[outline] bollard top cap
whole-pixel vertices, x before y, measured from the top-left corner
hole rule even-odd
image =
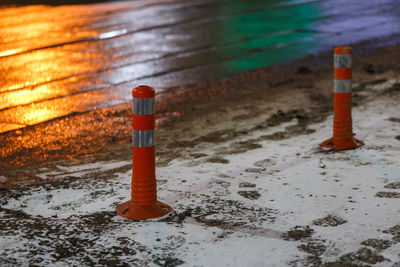
[[[144,85],[142,85],[137,87],[132,90],[132,96],[136,98],[153,98],[155,95],[155,91],[152,87]]]
[[[335,48],[334,51],[335,54],[352,54],[352,48],[349,46],[339,46]]]

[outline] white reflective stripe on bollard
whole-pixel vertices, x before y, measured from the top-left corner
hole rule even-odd
[[[133,97],[133,103],[132,110],[133,114],[140,115],[151,115],[155,113],[154,102],[154,97],[152,98],[137,98]]]
[[[352,55],[348,54],[343,55],[341,54],[334,54],[334,67],[337,68],[351,68],[352,66]]]
[[[136,147],[150,147],[154,146],[155,136],[154,138],[155,131],[153,130],[142,130],[144,131],[137,130],[133,130],[132,135],[132,145]]]
[[[352,91],[351,88],[351,80],[340,80],[334,79],[334,93],[350,93]]]

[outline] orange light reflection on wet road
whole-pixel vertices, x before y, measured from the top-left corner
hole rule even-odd
[[[45,108],[32,110],[28,113],[24,113],[22,119],[22,121],[25,121],[29,123],[30,124],[34,124],[38,122],[45,121],[54,117],[54,109],[51,107],[43,107]]]
[[[12,91],[7,93],[4,97],[0,98],[0,109],[3,109],[12,106],[22,105],[34,102],[40,99],[44,96],[50,93],[46,85],[42,86],[40,86],[34,90],[29,89],[19,90]]]
[[[49,33],[54,35],[62,41],[69,37],[75,26],[72,19],[69,23],[54,21],[44,23],[36,22],[0,29],[0,78],[0,126],[0,133],[49,120],[58,117],[66,115],[81,109],[79,103],[83,106],[87,104],[87,99],[72,98],[64,99],[64,96],[70,96],[75,93],[76,87],[72,86],[76,79],[75,74],[88,72],[101,67],[103,63],[90,60],[94,57],[102,58],[101,48],[94,52],[87,51],[77,52],[72,52],[62,48],[46,49],[19,54],[18,53],[31,50],[38,46],[48,44],[49,40],[40,37]],[[92,29],[80,29],[79,33],[74,33],[77,37],[97,36],[102,33]],[[5,23],[13,24],[12,19],[17,25],[20,17],[11,15]],[[11,43],[20,48],[1,51],[3,47],[7,47]],[[96,85],[96,81],[88,81],[88,83]],[[52,99],[58,99],[58,101],[47,101]]]
[[[400,34],[398,18],[400,4],[397,0],[377,1],[367,1],[361,10],[357,0],[346,1],[346,5],[337,5],[336,1],[292,0],[249,1],[241,0],[224,1],[210,0],[189,1],[173,0],[151,0],[147,1],[119,1],[104,3],[53,6],[39,5],[0,8],[0,133],[78,112],[87,112],[129,101],[131,88],[141,84],[148,84],[160,91],[218,79],[273,64],[282,63],[310,54],[318,52],[333,44],[354,43],[374,38],[387,38]]]
[[[21,48],[22,49],[12,49],[0,52],[0,57],[8,56],[11,55],[25,51]]]

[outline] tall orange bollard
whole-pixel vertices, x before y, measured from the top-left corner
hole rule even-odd
[[[358,140],[353,137],[351,108],[352,104],[352,91],[351,87],[352,73],[352,48],[348,46],[339,46],[334,49],[334,114],[333,137],[319,144],[323,147],[340,150],[353,149],[361,146],[364,144],[362,141]]]
[[[157,190],[155,170],[155,148],[154,144],[155,126],[155,113],[154,102],[155,92],[153,88],[146,86],[139,86],[132,90],[133,102],[133,112],[132,116],[133,126],[132,153],[132,187],[131,200],[117,206],[116,213],[121,216],[130,219],[148,219],[160,217],[165,215],[172,211],[171,207],[161,202],[157,201]]]

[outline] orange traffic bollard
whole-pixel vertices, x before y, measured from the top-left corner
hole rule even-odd
[[[132,153],[132,187],[131,200],[117,206],[116,213],[121,216],[130,219],[148,219],[160,217],[165,215],[172,211],[171,207],[161,202],[157,201],[157,188],[155,170],[155,148],[154,144],[155,126],[155,113],[154,102],[155,92],[153,88],[146,86],[139,86],[132,90],[133,102],[133,112],[132,116],[133,126]]]
[[[353,149],[362,146],[363,142],[354,138],[353,136],[351,111],[352,101],[351,81],[352,79],[352,48],[348,46],[340,46],[335,48],[334,53],[334,114],[333,137],[319,144],[323,147],[340,150]]]

